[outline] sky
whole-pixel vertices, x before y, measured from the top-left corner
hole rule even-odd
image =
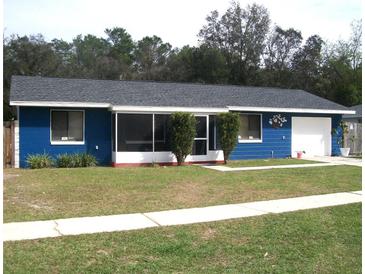
[[[70,41],[79,34],[91,34],[105,38],[104,29],[115,27],[124,27],[134,40],[139,40],[145,36],[158,35],[164,42],[168,42],[174,47],[181,47],[188,44],[192,46],[198,45],[198,32],[206,22],[205,18],[211,11],[216,10],[222,15],[230,5],[230,0],[182,0],[178,1],[172,0],[4,0],[3,5],[4,18],[3,25],[5,37],[11,34],[27,35],[42,33],[48,42],[54,38]],[[268,9],[272,23],[284,28],[292,27],[301,31],[304,39],[314,34],[318,34],[325,40],[334,42],[340,39],[348,39],[351,33],[350,23],[355,19],[360,19],[362,15],[360,0],[239,0],[242,8],[255,2],[264,6]]]

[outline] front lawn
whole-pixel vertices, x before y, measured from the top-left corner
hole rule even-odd
[[[361,168],[350,166],[316,167],[301,169],[282,169],[257,171],[229,172],[225,173],[207,169],[197,166],[177,167],[113,168],[102,167],[90,168],[32,170],[20,169],[5,170],[4,193],[4,222],[38,220],[127,213],[155,211],[171,209],[197,207],[290,197],[346,191],[361,190]]]
[[[4,273],[332,273],[361,273],[361,204],[348,205],[273,215],[268,215],[236,220],[172,227],[162,227],[135,231],[62,237],[58,238],[4,243]]]
[[[261,160],[263,159],[255,160],[231,160],[227,162],[227,166],[230,167],[246,167],[265,166],[288,165],[301,164],[308,164],[321,163],[319,162],[313,161],[300,159],[292,158],[281,159],[269,158],[271,159],[267,159]]]

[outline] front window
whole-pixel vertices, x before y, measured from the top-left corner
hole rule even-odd
[[[240,123],[238,138],[239,142],[258,142],[262,141],[261,123],[262,123],[261,119],[261,115],[253,114],[240,114],[239,121],[239,125]]]
[[[84,142],[84,111],[64,110],[51,110],[51,143],[55,144],[80,143]]]

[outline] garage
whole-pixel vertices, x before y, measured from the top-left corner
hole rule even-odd
[[[331,118],[321,117],[292,117],[292,157],[296,157],[297,151],[305,151],[305,154],[309,156],[331,156]]]

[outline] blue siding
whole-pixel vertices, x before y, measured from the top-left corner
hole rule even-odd
[[[55,157],[59,154],[63,153],[86,152],[95,155],[100,164],[107,165],[111,164],[111,113],[106,109],[85,109],[85,145],[50,145],[50,108],[44,107],[20,107],[20,167],[26,167],[26,158],[28,154],[42,153],[46,152]],[[273,115],[278,113],[262,113],[263,131],[263,143],[239,143],[231,154],[230,159],[235,160],[244,159],[275,158],[283,158],[291,156],[291,120],[292,116],[314,117],[332,117],[332,128],[337,128],[341,119],[341,115],[300,114],[281,113],[282,116],[286,117],[287,121],[282,128],[275,129],[269,124],[269,120]],[[337,136],[332,136],[332,155],[339,155],[339,146],[337,142]],[[95,149],[98,145],[98,150]]]
[[[19,111],[20,129],[19,133],[20,141],[19,147],[20,149],[20,167],[26,167],[26,163],[25,161],[28,154],[42,153],[45,152],[55,157],[59,154],[63,153],[86,152],[94,155],[100,164],[107,165],[111,163],[111,113],[106,109],[85,109],[85,145],[51,145],[50,140],[50,108],[44,107],[20,107]],[[96,150],[96,146],[98,146],[98,150]]]
[[[337,128],[341,119],[341,115],[331,115],[309,114],[284,113],[280,113],[287,121],[282,128],[275,129],[269,124],[269,120],[273,115],[279,113],[262,113],[262,143],[238,143],[236,147],[232,152],[230,156],[231,160],[249,159],[272,158],[270,157],[279,158],[291,157],[291,120],[292,116],[311,117],[332,117],[332,128]],[[339,148],[336,136],[332,136],[332,155],[339,155]]]

